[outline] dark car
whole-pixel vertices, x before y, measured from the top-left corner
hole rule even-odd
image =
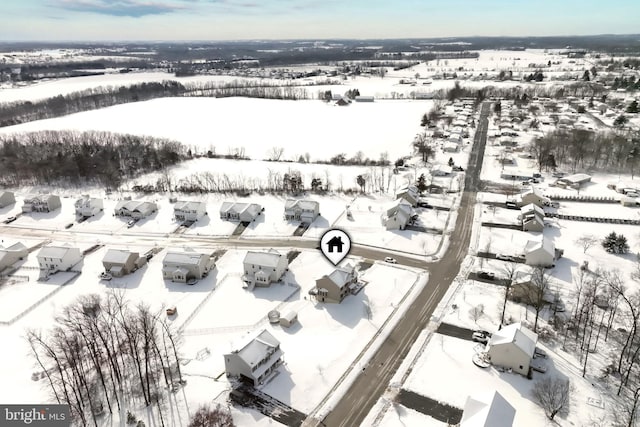
[[[491,272],[489,272],[481,271],[477,273],[477,276],[480,278],[488,280],[495,280],[495,274]]]
[[[419,202],[418,201],[417,206],[420,207],[428,209],[431,209],[432,207],[433,206],[426,202]]]
[[[7,224],[11,223],[17,220],[17,217],[13,216],[11,216],[4,220],[4,223]]]
[[[511,201],[507,201],[506,204],[506,208],[509,209],[519,209],[516,203]]]

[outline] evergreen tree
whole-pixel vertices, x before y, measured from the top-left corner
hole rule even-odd
[[[609,253],[616,253],[616,248],[618,239],[618,235],[614,232],[612,232],[608,235],[607,235],[602,243],[603,248]]]
[[[428,126],[430,121],[429,120],[427,113],[425,113],[422,117],[420,126],[421,125],[423,127]]]
[[[630,104],[627,108],[627,112],[630,113],[638,113],[639,111],[638,102],[635,100],[630,103]]]
[[[628,119],[623,115],[619,115],[615,120],[613,124],[614,126],[619,128],[624,127],[624,126],[628,121]]]
[[[627,240],[625,236],[621,234],[619,234],[616,239],[615,242],[616,253],[620,254],[624,254],[628,253],[629,249],[629,244],[628,246]]]
[[[582,78],[583,80],[589,82],[587,81],[591,81],[590,80],[589,70],[585,70]]]
[[[451,156],[448,161],[448,165],[451,167],[453,167],[455,163],[454,162],[453,158]]]
[[[416,181],[416,186],[420,193],[422,193],[426,191],[428,187],[426,183],[426,178],[423,172],[418,178],[417,183]]]

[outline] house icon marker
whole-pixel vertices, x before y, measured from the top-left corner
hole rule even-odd
[[[327,242],[328,250],[329,253],[333,253],[335,248],[338,252],[342,252],[342,248],[344,244],[341,237],[339,236],[334,236]]]

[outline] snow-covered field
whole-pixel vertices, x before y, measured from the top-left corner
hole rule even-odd
[[[319,101],[291,101],[241,98],[163,98],[149,101],[121,105],[3,128],[2,133],[26,132],[40,130],[95,130],[148,135],[176,140],[201,152],[212,150],[220,154],[236,153],[237,149],[244,149],[248,156],[258,159],[268,159],[271,148],[278,147],[284,148],[283,159],[295,160],[309,152],[311,160],[327,160],[343,152],[350,158],[362,150],[367,157],[377,160],[383,152],[393,159],[407,155],[423,114],[431,109],[432,101],[379,101],[372,103],[355,103],[346,107],[341,107]]]

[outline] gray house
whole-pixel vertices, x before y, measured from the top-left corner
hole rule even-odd
[[[207,275],[209,271],[215,267],[213,260],[209,255],[199,253],[189,250],[183,251],[168,251],[163,261],[163,278],[174,282],[183,283],[191,283],[203,278]]]
[[[74,204],[76,215],[86,218],[91,217],[95,215],[103,210],[103,200],[98,198],[91,198],[87,195],[83,195],[80,199],[76,200]]]
[[[283,362],[283,353],[280,347],[280,342],[270,333],[266,330],[261,330],[263,331],[239,349],[224,355],[225,365],[225,372],[228,377],[234,377],[255,386],[263,383]]]
[[[59,196],[55,195],[30,195],[25,197],[23,206],[22,207],[22,213],[37,212],[50,212],[59,209],[61,206],[61,202]]]
[[[105,255],[102,261],[105,271],[115,277],[121,277],[135,271],[146,263],[146,258],[140,257],[139,253],[116,249],[109,249]]]
[[[198,220],[207,214],[206,209],[206,203],[197,201],[177,201],[174,206],[174,218],[179,221],[189,221],[194,222]]]
[[[272,283],[279,281],[288,269],[288,261],[286,256],[272,249],[267,252],[260,252],[248,251],[244,259],[243,264],[244,273],[242,277],[244,281],[251,287],[255,286],[264,287],[268,286]]]
[[[305,200],[287,199],[285,203],[284,214],[284,219],[290,221],[298,221],[309,224],[311,223],[320,215],[319,210],[319,204],[317,201],[309,200]]]
[[[396,193],[396,199],[402,199],[409,203],[412,207],[416,207],[419,197],[420,193],[418,189],[415,185],[410,185],[401,189]]]
[[[381,219],[382,223],[387,230],[396,230],[398,229],[403,230],[410,222],[412,211],[411,205],[404,199],[399,199],[382,214]]]
[[[250,222],[254,221],[264,210],[261,205],[253,203],[242,203],[225,201],[220,208],[220,218],[227,221]]]
[[[17,243],[13,245],[6,248],[0,247],[0,273],[7,268],[11,267],[14,264],[19,260],[26,258],[28,255],[28,250],[25,245],[21,243]]]
[[[348,264],[343,267],[338,267],[331,273],[316,280],[316,286],[308,292],[316,298],[320,302],[340,303],[351,291],[351,286],[357,283],[358,279],[357,271],[354,266]]]
[[[131,200],[123,200],[118,202],[115,208],[115,216],[123,216],[130,217],[135,219],[139,219],[147,217],[153,214],[158,209],[156,204],[152,202],[147,202]]]
[[[15,197],[13,192],[5,191],[1,192],[0,193],[0,208],[3,208],[7,206],[11,205],[15,203]]]

